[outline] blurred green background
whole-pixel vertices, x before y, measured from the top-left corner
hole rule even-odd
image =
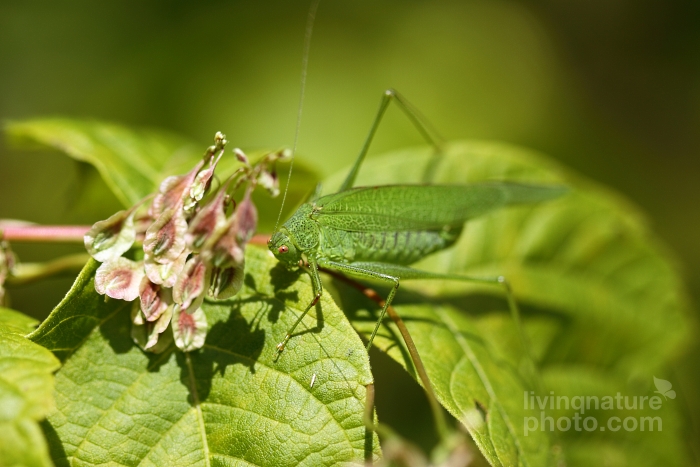
[[[648,213],[651,224],[675,255],[695,304],[700,300],[700,188],[700,2],[690,0],[467,1],[328,1],[321,2],[314,31],[298,153],[324,176],[346,166],[359,151],[384,89],[393,86],[409,98],[447,139],[467,138],[500,140],[533,148],[628,196]],[[291,147],[295,129],[304,28],[309,2],[289,1],[54,2],[0,1],[0,120],[59,115],[109,120],[133,126],[160,127],[191,137],[205,147],[218,129],[226,133],[231,144],[246,149]],[[17,218],[43,223],[92,223],[119,209],[117,201],[103,188],[92,169],[52,152],[22,152],[0,143],[0,218]],[[422,395],[393,363],[377,357],[379,410],[399,420],[407,405],[422,404]],[[689,445],[698,446],[700,427],[700,346],[696,345],[674,365],[673,378],[690,406],[687,417]],[[70,277],[10,290],[13,307],[39,317],[46,316],[70,286]],[[371,153],[423,142],[397,110],[391,108]],[[23,261],[35,261],[80,249],[76,247],[16,245],[15,250]],[[400,381],[382,394],[381,377]],[[390,390],[407,394],[392,409]]]

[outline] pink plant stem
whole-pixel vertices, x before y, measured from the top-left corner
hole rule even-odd
[[[255,234],[249,241],[249,243],[259,245],[265,246],[270,238],[271,238],[270,234]]]
[[[58,242],[67,243],[82,243],[84,235],[92,227],[88,226],[52,226],[25,225],[21,226],[8,226],[4,227],[0,226],[0,239],[9,241],[20,242],[37,242],[54,243]]]

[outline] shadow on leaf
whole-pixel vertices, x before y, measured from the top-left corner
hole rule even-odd
[[[295,283],[303,273],[303,270],[299,268],[295,269],[290,269],[278,262],[270,271],[270,282],[276,292],[287,289]]]
[[[224,377],[227,367],[234,364],[241,364],[249,368],[251,373],[255,373],[255,364],[259,357],[265,342],[265,330],[259,328],[259,318],[252,319],[249,323],[241,313],[241,307],[256,303],[260,304],[260,311],[256,315],[260,314],[271,307],[280,306],[273,300],[268,300],[257,297],[250,298],[229,303],[208,303],[204,305],[208,316],[215,318],[227,316],[226,320],[216,321],[210,329],[203,348],[190,354],[200,402],[206,400],[211,389],[213,378],[217,375]],[[178,361],[182,369],[182,383],[190,387],[189,370],[182,356],[178,356]]]

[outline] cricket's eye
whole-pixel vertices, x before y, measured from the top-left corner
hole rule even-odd
[[[283,245],[278,248],[279,253],[282,254],[286,253],[290,250],[289,249],[287,245]]]

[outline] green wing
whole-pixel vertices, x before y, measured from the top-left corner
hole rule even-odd
[[[317,209],[311,217],[322,225],[346,231],[391,231],[440,229],[446,226],[458,226],[468,220],[507,205],[539,202],[555,198],[566,192],[568,188],[561,186],[545,186],[505,183],[484,183],[469,185],[391,185],[371,187],[359,187],[319,198],[315,203]]]

